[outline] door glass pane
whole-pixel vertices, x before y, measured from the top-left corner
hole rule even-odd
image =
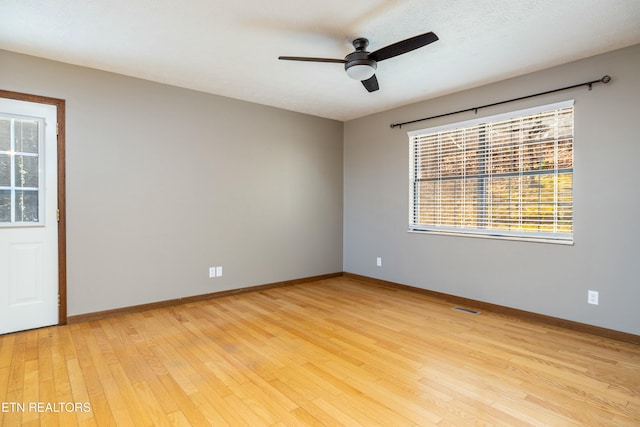
[[[0,190],[0,223],[5,222],[11,222],[11,190]]]
[[[7,187],[11,185],[10,168],[10,163],[11,159],[9,155],[5,154],[0,154],[0,186],[5,186]]]
[[[32,190],[15,190],[15,222],[38,222],[38,191]]]
[[[9,119],[0,118],[0,151],[10,151],[10,127],[11,123]]]
[[[12,118],[6,117],[0,117],[0,223],[5,226],[11,224],[38,223],[41,205],[40,181],[40,149],[41,137],[40,133],[43,129],[43,122],[35,118]]]
[[[38,121],[28,120],[15,120],[15,152],[38,153]]]
[[[15,155],[15,187],[38,187],[38,157],[34,156],[29,156]]]

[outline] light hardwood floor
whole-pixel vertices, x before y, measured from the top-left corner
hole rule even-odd
[[[449,304],[422,294],[376,286],[344,278],[339,278],[197,302],[68,326],[48,328],[0,336],[0,425],[97,425],[140,426],[144,425],[285,426],[312,425],[457,426],[476,425],[531,426],[640,426],[640,346],[489,313],[476,316],[452,310]]]

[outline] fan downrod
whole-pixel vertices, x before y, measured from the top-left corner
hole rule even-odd
[[[356,38],[352,43],[354,47],[357,51],[364,51],[369,44],[369,43],[368,39],[364,38]]]

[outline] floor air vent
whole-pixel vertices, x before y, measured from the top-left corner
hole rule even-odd
[[[466,308],[455,306],[457,307],[452,307],[452,309],[458,311],[474,315],[478,315],[481,313],[478,311]]]

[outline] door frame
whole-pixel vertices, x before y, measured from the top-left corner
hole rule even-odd
[[[23,93],[4,90],[0,89],[0,98],[12,99],[22,101],[56,106],[57,116],[57,171],[58,181],[57,185],[58,233],[58,325],[63,325],[67,323],[67,288],[66,251],[66,197],[65,166],[66,162],[65,153],[65,100],[61,99]]]

